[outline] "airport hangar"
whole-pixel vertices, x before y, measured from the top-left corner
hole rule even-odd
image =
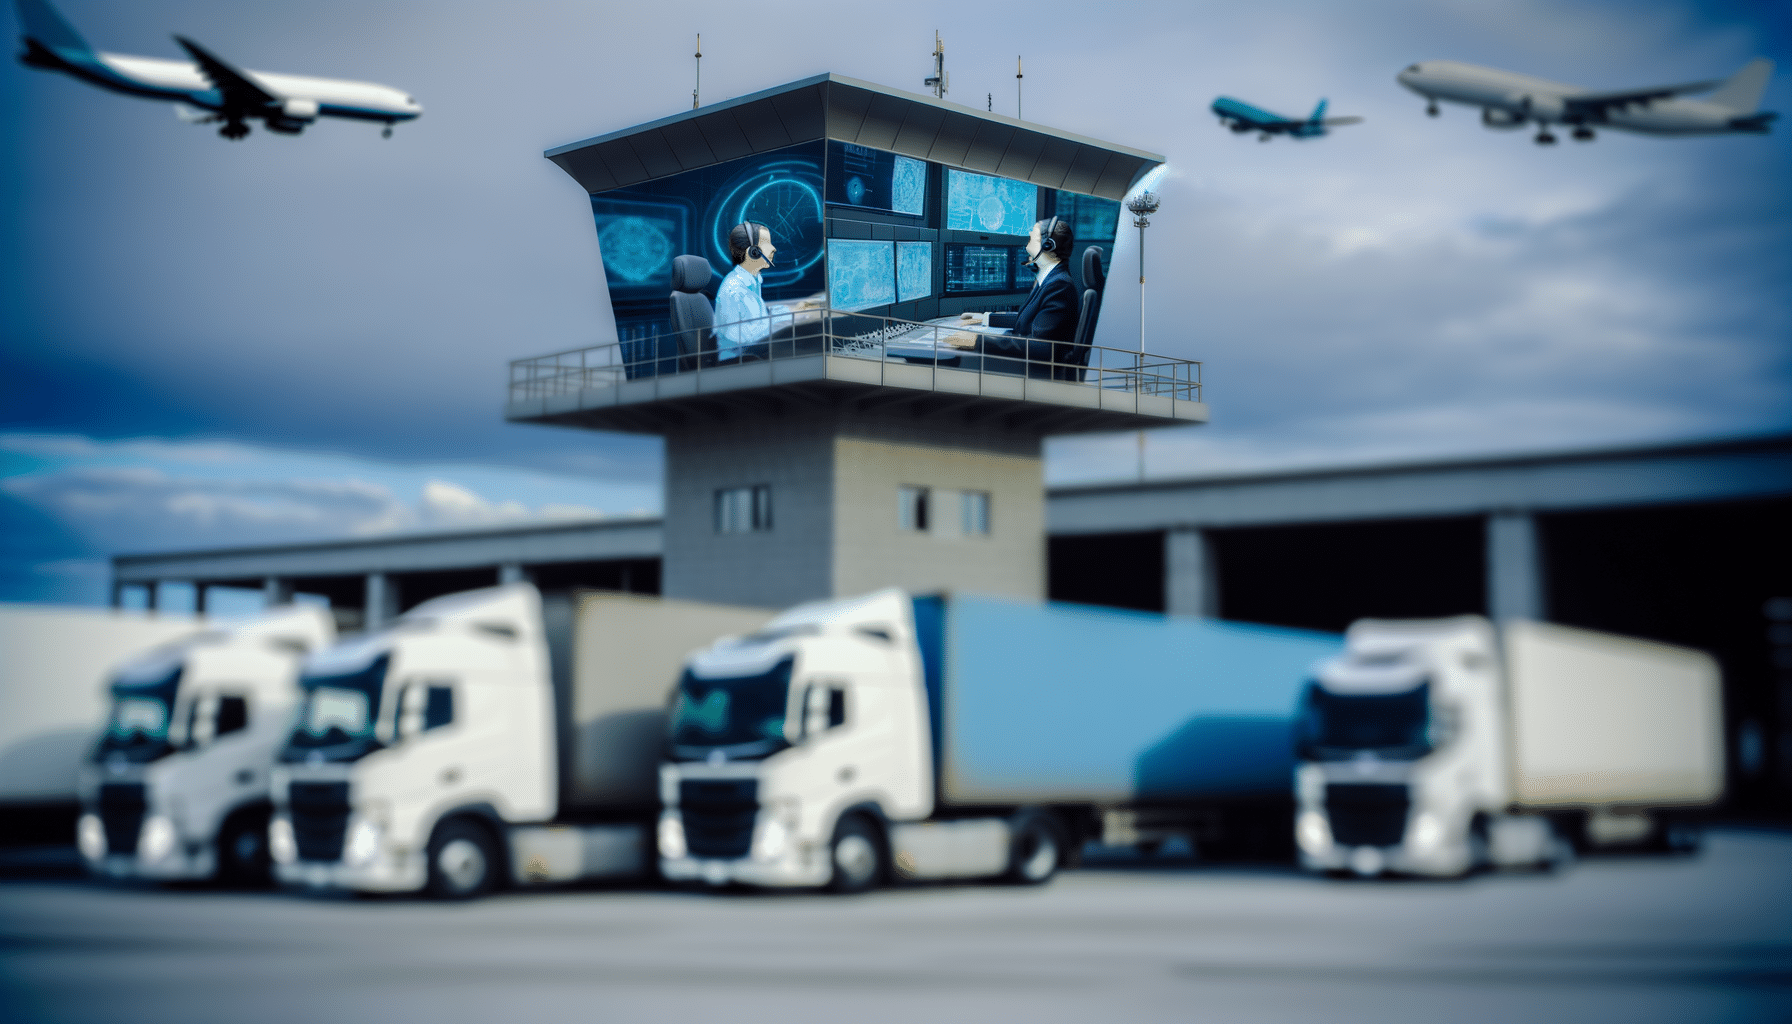
[[[1717,654],[1725,669],[1732,805],[1741,812],[1792,812],[1792,434],[1716,442],[1056,487],[1047,492],[1048,591],[1051,599],[1336,630],[1358,617],[1528,616],[1699,647]],[[208,586],[255,587],[278,603],[300,593],[327,597],[346,629],[375,625],[430,597],[503,581],[532,580],[544,588],[586,586],[658,593],[662,542],[660,519],[622,518],[297,544],[114,557],[113,602],[153,605],[158,583],[191,583],[202,603]],[[971,542],[943,530],[933,541],[948,546]],[[898,509],[890,508],[887,528],[898,531]]]

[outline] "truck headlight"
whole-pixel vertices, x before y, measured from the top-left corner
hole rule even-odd
[[[379,824],[366,818],[361,818],[354,823],[347,836],[342,857],[343,862],[350,866],[361,867],[372,863],[379,854],[383,837],[383,830]]]
[[[756,859],[767,860],[775,860],[783,856],[789,846],[790,828],[781,820],[769,817],[761,822],[753,844],[753,855]]]
[[[173,823],[168,817],[161,815],[153,815],[145,819],[141,828],[138,845],[138,852],[141,859],[148,862],[160,861],[171,853],[176,846],[177,836]]]
[[[1323,814],[1317,811],[1308,810],[1301,813],[1297,819],[1296,834],[1297,841],[1303,852],[1316,856],[1328,852],[1332,844],[1332,838],[1327,820]]]
[[[1413,819],[1408,839],[1410,846],[1416,851],[1427,851],[1435,848],[1443,838],[1443,826],[1437,815],[1430,812],[1422,812]]]
[[[295,836],[290,820],[284,817],[275,817],[270,822],[268,835],[269,853],[272,860],[280,864],[290,864],[296,861],[298,853]]]
[[[77,845],[82,855],[89,861],[99,861],[106,855],[108,846],[102,822],[95,814],[84,814],[79,817],[77,828]]]
[[[673,859],[683,858],[687,852],[685,836],[681,818],[676,812],[666,812],[660,818],[658,828],[658,847],[660,856]]]

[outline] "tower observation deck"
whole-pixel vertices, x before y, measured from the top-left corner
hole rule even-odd
[[[664,594],[772,606],[896,585],[919,589],[961,588],[1037,599],[1044,594],[1043,438],[1049,435],[1203,423],[1207,418],[1198,362],[1076,342],[1023,345],[1026,357],[983,350],[987,333],[957,323],[960,312],[1018,309],[1034,282],[1024,249],[1033,224],[1056,216],[1075,237],[1066,263],[1088,318],[1098,309],[1124,196],[1162,157],[828,74],[547,151],[590,195],[611,313],[595,344],[511,363],[507,420],[666,437]],[[776,262],[759,276],[769,316],[712,330],[671,322],[675,264],[681,290],[711,294],[731,265],[727,233],[745,220],[766,225],[777,247]],[[751,339],[718,360],[717,339]]]

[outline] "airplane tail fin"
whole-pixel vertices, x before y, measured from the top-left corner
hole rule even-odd
[[[1703,99],[1707,102],[1733,110],[1740,114],[1749,114],[1758,110],[1761,99],[1775,66],[1772,60],[1765,58],[1756,58]]]
[[[52,50],[92,53],[92,49],[74,28],[45,0],[16,0],[20,23],[26,38]]]
[[[1328,103],[1327,99],[1321,98],[1309,119],[1311,123],[1318,124],[1323,122]]]

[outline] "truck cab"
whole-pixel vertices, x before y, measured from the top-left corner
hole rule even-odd
[[[824,886],[854,891],[875,884],[889,858],[888,824],[924,819],[933,812],[934,783],[929,708],[910,597],[888,589],[859,599],[798,605],[752,634],[719,641],[687,660],[673,697],[659,795],[664,806],[658,832],[661,872],[668,880],[782,886]]]
[[[268,765],[283,740],[296,693],[294,682],[302,657],[334,640],[334,627],[326,609],[294,607],[238,625],[217,627],[153,650],[121,666],[110,681],[111,706],[105,726],[81,775],[83,811],[77,826],[78,847],[91,870],[106,876],[170,881],[214,878],[238,884],[263,884],[270,876],[266,837],[271,807]]]
[[[531,585],[520,584],[442,597],[419,605],[384,629],[313,655],[302,668],[300,706],[276,757],[269,845],[280,881],[373,892],[431,890],[446,895],[470,895],[492,886],[505,864],[504,840],[508,823],[548,820],[556,808],[553,697],[539,595]]]

